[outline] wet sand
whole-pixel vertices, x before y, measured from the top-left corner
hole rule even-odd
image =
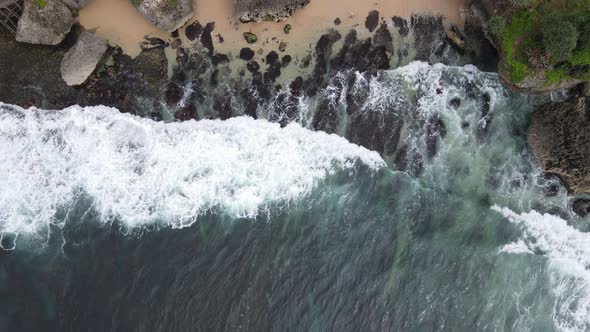
[[[140,45],[146,35],[153,36],[165,39],[168,39],[168,34],[158,29],[150,22],[141,15],[131,4],[129,0],[91,0],[85,8],[80,11],[79,16],[79,20],[82,26],[89,30],[96,30],[96,34],[105,39],[113,46],[120,46],[125,53],[133,57],[137,56],[141,51]]]
[[[251,47],[255,50],[264,53],[272,49],[277,49],[281,41],[287,43],[287,53],[295,57],[304,56],[313,46],[309,43],[330,28],[335,28],[342,32],[348,31],[351,27],[360,26],[359,32],[365,31],[364,22],[368,13],[373,10],[378,10],[383,18],[390,24],[393,16],[407,17],[413,14],[431,14],[445,16],[450,23],[462,25],[463,21],[462,13],[466,10],[467,0],[350,0],[312,0],[310,4],[297,12],[285,21],[273,22],[240,23],[238,17],[234,16],[232,0],[194,0],[195,15],[188,23],[197,20],[202,23],[215,22],[214,39],[216,51],[235,55],[245,45],[243,33],[247,31],[257,34],[259,41]],[[113,45],[119,45],[128,55],[135,56],[141,51],[139,46],[146,35],[154,36],[165,39],[169,38],[169,34],[160,31],[136,11],[128,0],[90,0],[89,5],[80,12],[80,23],[87,29],[97,29],[97,34],[106,39]],[[283,27],[288,23],[293,27],[289,35],[284,34]],[[336,18],[340,18],[342,23],[338,26],[333,25]],[[180,33],[181,38],[185,38],[184,33]],[[224,39],[222,44],[218,34]]]

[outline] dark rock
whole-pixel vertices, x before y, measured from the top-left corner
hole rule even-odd
[[[393,39],[390,33],[386,23],[382,23],[379,28],[375,33],[374,38],[374,42],[373,44],[378,47],[378,46],[382,46],[386,48],[386,49],[389,54],[393,54],[394,53],[393,44]]]
[[[252,60],[255,55],[255,53],[252,49],[248,48],[242,48],[239,55],[240,59],[247,61],[248,61]]]
[[[176,119],[180,121],[187,121],[192,119],[197,120],[198,120],[198,114],[196,106],[193,104],[188,104],[183,107],[174,114],[175,118]]]
[[[292,29],[292,26],[290,24],[286,24],[283,29],[283,30],[285,34],[289,34]]]
[[[173,38],[177,38],[179,37],[179,33],[178,29],[175,30],[171,32],[171,37]]]
[[[277,96],[274,103],[275,105],[273,109],[268,115],[269,121],[279,123],[283,127],[294,121],[299,117],[300,111],[298,103],[298,99],[294,96],[290,95],[286,93],[282,93]]]
[[[219,84],[219,71],[220,70],[216,69],[211,73],[210,80],[209,79],[211,86],[215,87],[216,86]]]
[[[247,70],[253,73],[258,72],[260,69],[260,65],[255,61],[250,61],[247,65]]]
[[[232,103],[232,92],[228,89],[223,92],[215,96],[213,105],[213,109],[218,113],[218,117],[222,120],[226,120],[232,117],[233,112]]]
[[[307,93],[311,96],[315,95],[322,84],[324,76],[328,73],[328,68],[333,45],[337,41],[341,39],[341,36],[339,32],[335,30],[331,30],[326,34],[322,35],[318,41],[315,48],[316,62],[312,75],[308,81]]]
[[[283,68],[288,66],[291,62],[292,61],[292,57],[289,55],[284,55],[281,60],[281,64]]]
[[[411,22],[410,26],[414,33],[414,44],[416,51],[416,55],[415,60],[430,62],[433,49],[437,49],[441,45],[446,44],[446,35],[442,17],[422,16],[415,15],[411,17]]]
[[[186,27],[185,30],[185,34],[188,40],[193,41],[201,37],[202,34],[204,29],[203,28],[199,21],[196,21]]]
[[[205,48],[209,50],[209,56],[213,55],[214,51],[213,41],[211,35],[215,27],[215,22],[210,22],[206,24],[206,25],[201,36],[200,40],[202,44]]]
[[[230,61],[228,56],[224,54],[215,54],[215,55],[211,57],[211,61],[213,65],[213,66],[217,66],[222,63],[229,63],[229,61]]]
[[[578,216],[583,217],[587,216],[590,212],[590,199],[580,198],[582,199],[576,199],[572,205],[572,209]]]
[[[588,116],[589,100],[585,98],[579,98],[575,100],[558,103],[548,103],[541,106],[532,114],[528,134],[528,143],[537,159],[545,171],[559,176],[565,184],[570,194],[590,193],[590,130],[590,117]]]
[[[407,20],[403,18],[395,16],[392,19],[395,27],[397,27],[400,35],[403,37],[407,37],[409,33],[409,26]]]
[[[548,197],[553,197],[558,195],[564,185],[559,175],[550,173],[544,173],[543,177],[545,181],[543,189],[544,194]]]
[[[274,51],[270,51],[267,55],[266,57],[266,61],[267,65],[273,65],[273,64],[277,63],[278,59],[279,59],[279,55]]]
[[[293,96],[300,97],[304,96],[303,95],[303,78],[299,75],[296,79],[291,82],[289,86],[290,92]]]
[[[461,99],[458,97],[456,97],[450,100],[450,106],[454,109],[456,110],[457,109],[461,106]]]
[[[386,70],[390,68],[389,62],[389,58],[387,54],[386,48],[383,46],[379,46],[374,49],[367,55],[368,65],[362,69],[367,70]]]
[[[302,63],[301,67],[304,68],[310,67],[309,66],[311,62],[312,58],[312,56],[311,55],[307,55],[302,59]]]
[[[375,10],[374,10],[370,12],[369,13],[365,21],[365,27],[371,32],[372,32],[376,29],[379,22],[379,12]]]
[[[220,44],[224,43],[224,39],[221,34],[217,34],[218,40],[218,41]]]
[[[334,24],[337,26],[341,24],[342,23],[340,18],[336,18],[334,21]]]

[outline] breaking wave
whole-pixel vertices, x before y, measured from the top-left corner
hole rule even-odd
[[[515,254],[537,254],[547,257],[553,293],[555,297],[553,317],[556,327],[560,331],[590,331],[590,234],[582,232],[567,224],[566,220],[549,214],[541,214],[533,210],[527,213],[518,214],[509,209],[495,206],[491,208],[499,212],[510,221],[521,226],[523,230],[522,237],[516,242],[507,245],[500,251]]]
[[[354,173],[361,163],[376,171],[386,165],[377,153],[350,143],[339,136],[310,131],[295,123],[283,128],[276,124],[244,117],[224,121],[210,120],[164,124],[122,113],[115,109],[106,107],[71,107],[61,111],[27,110],[0,103],[0,232],[33,232],[41,225],[59,222],[54,219],[58,211],[66,210],[82,197],[91,199],[95,210],[103,221],[119,220],[131,227],[161,220],[173,227],[186,227],[195,222],[197,216],[207,212],[226,213],[233,217],[252,218],[271,204],[287,203],[302,197],[315,188],[319,181],[339,171]]]

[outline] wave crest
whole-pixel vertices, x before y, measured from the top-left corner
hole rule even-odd
[[[208,211],[222,211],[234,217],[254,217],[269,204],[291,201],[302,197],[316,186],[318,181],[340,170],[354,172],[360,162],[374,171],[384,167],[385,163],[378,154],[353,144],[338,136],[309,131],[296,124],[281,128],[276,124],[244,117],[224,121],[210,120],[164,124],[122,113],[114,109],[101,106],[84,108],[73,107],[60,111],[27,110],[0,103],[0,188],[0,232],[34,232],[40,224],[52,222],[59,209],[67,209],[81,194],[90,197],[103,222],[117,218],[131,227],[162,219],[174,227],[184,227],[193,223],[197,216]]]

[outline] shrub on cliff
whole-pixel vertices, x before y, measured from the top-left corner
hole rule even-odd
[[[573,52],[576,47],[578,38],[578,32],[574,26],[569,22],[562,19],[559,14],[553,13],[546,16],[543,22],[542,32],[543,36],[543,42],[546,52],[557,62],[566,60],[571,58]]]
[[[500,37],[506,27],[506,20],[504,17],[500,16],[493,16],[489,21],[489,28],[492,34],[493,34],[498,37]]]

